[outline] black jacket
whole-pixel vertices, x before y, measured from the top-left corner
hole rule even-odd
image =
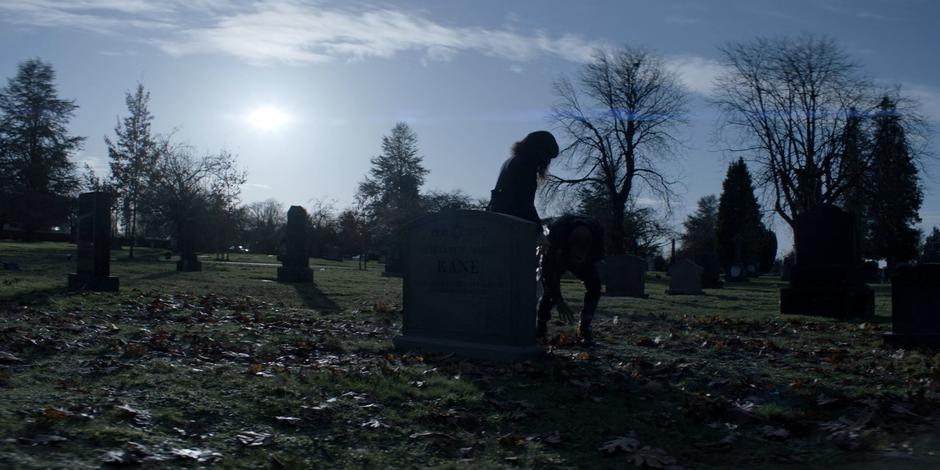
[[[542,280],[547,296],[555,301],[561,300],[562,296],[560,286],[561,275],[566,271],[570,271],[587,284],[592,283],[598,284],[595,288],[599,288],[599,282],[597,272],[594,264],[604,258],[604,235],[602,226],[596,219],[589,217],[567,215],[555,219],[548,224],[549,232],[547,237],[550,244],[547,252],[543,254],[540,261]],[[591,230],[592,238],[591,248],[585,261],[582,265],[576,266],[569,265],[568,255],[569,239],[572,230],[580,226],[584,226]]]
[[[506,160],[502,166],[496,186],[492,191],[488,210],[506,214],[529,220],[536,224],[541,233],[541,222],[535,206],[535,195],[537,188],[537,164],[533,159],[520,156],[514,156]]]

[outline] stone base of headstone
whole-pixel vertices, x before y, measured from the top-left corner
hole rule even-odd
[[[70,273],[68,276],[68,288],[74,290],[81,290],[101,292],[117,292],[119,289],[119,278],[114,276],[101,277],[89,276],[83,275],[79,273]]]
[[[202,263],[194,256],[191,257],[184,257],[177,261],[177,271],[182,272],[202,272]]]
[[[286,267],[282,266],[277,268],[277,281],[287,283],[313,283],[313,271],[308,267]]]
[[[454,354],[458,356],[485,360],[500,361],[512,361],[527,360],[537,358],[545,354],[545,349],[537,345],[523,346],[496,345],[488,343],[477,343],[438,338],[409,336],[400,336],[393,339],[393,343],[397,350],[449,354]]]
[[[913,348],[940,348],[940,334],[901,334],[892,332],[883,334],[884,343],[887,347],[904,349]]]
[[[840,288],[836,287],[816,288],[805,288],[785,287],[780,290],[780,311],[784,314],[796,314],[820,316],[842,319],[855,318],[867,318],[874,315],[874,291],[866,286],[852,288]]]

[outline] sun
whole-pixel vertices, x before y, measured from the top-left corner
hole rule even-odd
[[[266,131],[277,129],[282,127],[291,121],[290,115],[283,110],[275,106],[266,106],[253,109],[245,117],[246,122],[251,126],[259,130]]]

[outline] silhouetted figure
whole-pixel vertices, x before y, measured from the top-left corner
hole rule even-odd
[[[561,319],[567,322],[572,320],[572,313],[561,293],[560,284],[561,276],[568,270],[582,281],[585,288],[584,298],[577,334],[585,345],[594,344],[591,323],[601,294],[601,282],[595,263],[604,258],[604,239],[603,228],[595,218],[575,216],[562,216],[549,223],[548,245],[540,258],[541,278],[544,291],[538,307],[536,336],[542,339],[547,333],[547,324],[551,316],[552,308],[557,306]]]
[[[535,195],[539,181],[545,177],[550,161],[559,155],[559,147],[554,137],[549,131],[536,131],[529,134],[521,141],[515,143],[512,148],[512,156],[503,163],[495,188],[492,191],[488,210],[527,219],[535,223],[541,234],[541,222],[535,206]]]

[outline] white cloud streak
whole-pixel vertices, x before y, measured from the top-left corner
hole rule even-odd
[[[527,61],[544,54],[557,55],[567,60],[586,61],[592,50],[603,44],[567,34],[554,38],[544,34],[526,35],[504,30],[475,27],[453,27],[436,22],[420,14],[388,9],[357,11],[321,7],[287,0],[257,2],[250,11],[239,11],[220,16],[213,25],[184,29],[176,36],[158,44],[165,51],[174,55],[201,53],[219,53],[258,63],[278,62],[295,64],[318,63],[340,60],[359,60],[371,58],[389,58],[404,52],[418,52],[426,61],[445,61],[453,59],[459,51],[473,51],[514,61]]]
[[[175,56],[198,55],[226,55],[258,65],[279,64],[298,65],[391,58],[404,53],[416,54],[422,64],[452,60],[461,53],[472,52],[513,62],[509,70],[522,71],[521,64],[543,57],[555,57],[578,63],[587,62],[596,48],[610,46],[606,41],[588,39],[569,33],[554,36],[541,30],[528,34],[506,29],[447,25],[429,18],[425,14],[393,9],[351,9],[293,0],[262,0],[248,4],[226,0],[168,0],[160,2],[143,0],[6,0],[0,3],[0,21],[25,26],[71,28],[112,35],[123,35],[157,47],[165,53]],[[691,92],[708,94],[713,79],[722,69],[717,63],[699,56],[667,57],[667,64],[677,71],[684,86]]]

